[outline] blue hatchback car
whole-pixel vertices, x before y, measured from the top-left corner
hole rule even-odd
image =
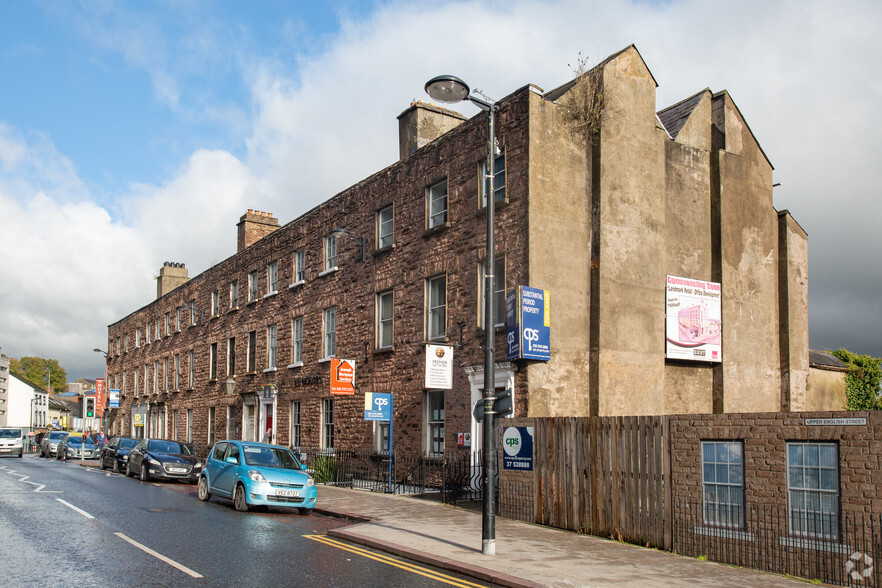
[[[233,500],[236,510],[243,512],[254,506],[297,507],[301,514],[309,514],[315,506],[317,492],[313,479],[304,469],[292,451],[284,447],[261,443],[232,440],[218,441],[212,448],[198,480],[198,498],[206,502],[213,494]]]

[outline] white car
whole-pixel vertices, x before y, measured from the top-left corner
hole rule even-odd
[[[22,428],[0,428],[0,455],[17,455],[20,459],[23,455],[24,435]]]

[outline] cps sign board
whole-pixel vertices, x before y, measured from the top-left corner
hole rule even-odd
[[[108,404],[108,408],[119,408],[119,402],[120,390],[116,389],[112,389],[109,391]]]
[[[524,286],[519,286],[509,292],[506,299],[507,305],[506,319],[507,327],[507,360],[512,361],[518,359],[530,359],[544,361],[550,361],[550,291]]]
[[[392,413],[392,403],[393,401],[391,393],[375,393],[369,392],[365,394],[364,417],[365,421],[390,421]]]
[[[503,469],[529,471],[533,471],[533,427],[506,427],[503,432],[502,444],[504,452],[503,455]]]

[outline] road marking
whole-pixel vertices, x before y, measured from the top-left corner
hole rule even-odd
[[[384,555],[375,553],[359,547],[352,546],[323,535],[303,535],[305,537],[324,544],[393,566],[420,575],[437,580],[443,583],[464,588],[482,588],[483,585],[473,583],[438,572],[412,564]]]
[[[115,535],[128,542],[134,546],[179,570],[189,575],[194,578],[202,578],[202,575],[171,559],[145,546],[121,533],[115,533]]]
[[[41,484],[29,481],[28,480],[29,476],[17,473],[17,470],[9,470],[4,466],[0,466],[0,470],[6,470],[6,473],[18,477],[20,482],[38,487],[34,489],[34,493],[61,493],[61,491],[44,491],[43,488],[45,488],[45,484]]]
[[[60,498],[56,498],[56,500],[80,514],[89,519],[94,519],[94,516],[79,508],[71,504]]]

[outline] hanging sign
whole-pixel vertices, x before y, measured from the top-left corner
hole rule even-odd
[[[333,395],[354,395],[355,391],[354,385],[355,365],[355,360],[331,358],[331,374],[330,393]]]
[[[120,390],[116,389],[112,389],[109,391],[108,404],[108,408],[119,408],[119,402]]]
[[[95,404],[96,412],[102,413],[106,405],[105,384],[104,378],[97,378],[95,388]]]
[[[365,394],[364,417],[365,421],[390,421],[392,412],[392,394],[388,393],[373,393],[369,392]]]
[[[526,359],[550,361],[550,291],[524,286],[519,286],[507,294],[506,300],[507,304],[506,314],[507,332],[507,360]]]
[[[452,389],[453,385],[453,347],[451,346],[426,344],[425,388],[434,389]]]

